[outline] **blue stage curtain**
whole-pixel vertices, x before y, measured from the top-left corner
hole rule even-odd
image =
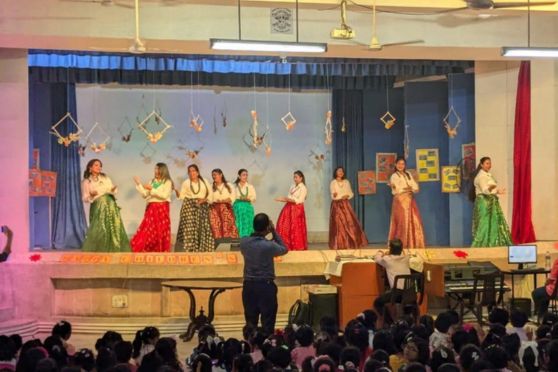
[[[56,196],[53,201],[52,218],[52,245],[56,248],[80,248],[86,232],[86,220],[81,195],[81,177],[80,160],[78,152],[78,145],[75,141],[68,147],[58,144],[56,137],[49,134],[50,127],[69,111],[77,122],[76,96],[75,85],[62,83],[50,84],[44,84],[39,88],[39,83],[30,82],[30,89],[33,105],[30,106],[30,116],[35,117],[33,130],[43,136],[50,138],[50,159],[42,161],[51,164],[50,170],[57,172],[57,189]],[[56,128],[62,135],[66,135],[72,130],[67,120]],[[39,107],[42,105],[48,105],[48,107]]]
[[[140,55],[63,51],[30,50],[29,55],[30,79],[34,81],[47,82],[99,83],[142,84],[164,84],[187,85],[192,84],[230,86],[253,86],[256,77],[256,85],[282,88],[290,86],[296,88],[376,89],[387,76],[417,76],[438,75],[463,71],[473,65],[471,61],[434,61],[355,59],[337,59],[289,57],[287,61],[282,61],[278,58],[262,56],[154,55],[150,54]]]
[[[341,166],[345,169],[346,177],[351,183],[355,196],[352,200],[354,210],[362,225],[365,226],[364,215],[364,200],[358,193],[358,183],[357,176],[359,171],[364,169],[364,138],[363,101],[363,90],[333,90],[332,95],[332,106],[334,133],[332,146],[333,148],[333,158],[332,169]],[[345,123],[345,132],[342,131],[343,123],[343,118]]]

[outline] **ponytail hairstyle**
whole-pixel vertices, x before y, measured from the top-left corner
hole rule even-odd
[[[396,166],[395,168],[396,164],[400,161],[403,161],[405,165],[405,167],[402,173],[403,173],[406,178],[410,180],[411,178],[410,174],[407,172],[406,167],[406,160],[405,158],[400,156],[401,157],[397,157],[397,158],[394,165],[394,173],[396,173],[398,172]]]
[[[158,168],[160,176],[164,184],[168,179],[171,183],[173,188],[174,188],[174,183],[170,175],[170,173],[166,164],[167,163],[165,163],[160,162],[156,164],[157,169]]]
[[[474,184],[474,181],[476,177],[482,168],[482,165],[485,161],[490,160],[490,157],[482,157],[479,162],[476,169],[475,170],[470,176],[470,182],[469,193],[468,197],[471,202],[474,202],[476,198],[476,192]]]
[[[299,176],[302,178],[302,182],[305,186],[305,177],[303,173],[301,172],[303,171],[298,170],[294,172],[294,174]]]
[[[243,172],[249,173],[248,172],[246,169],[242,168],[238,170],[237,177],[235,181],[234,182],[237,186],[240,182],[240,177]]]
[[[222,181],[229,192],[230,193],[232,192],[230,187],[221,169],[217,168],[212,170],[212,174],[215,173],[221,175]],[[213,185],[213,191],[217,191],[217,186],[214,180]]]
[[[84,173],[84,179],[89,179],[89,178],[91,175],[90,169],[94,164],[95,162],[99,162],[102,168],[103,165],[100,159],[91,159],[87,164]],[[100,173],[101,176],[105,176],[105,174],[104,173]]]
[[[160,336],[160,332],[156,327],[148,326],[142,330],[138,330],[133,341],[133,354],[132,356],[134,359],[139,357],[141,349],[144,344],[149,344],[157,340]]]

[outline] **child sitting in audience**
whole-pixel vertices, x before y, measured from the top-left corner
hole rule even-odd
[[[451,336],[449,333],[450,328],[452,325],[452,314],[447,312],[443,312],[437,316],[434,322],[434,331],[430,337],[429,342],[431,352],[432,351],[437,349],[442,346],[447,347],[451,347]]]
[[[295,342],[296,346],[291,352],[291,357],[296,366],[300,369],[304,360],[308,357],[316,357],[316,351],[313,344],[314,340],[314,333],[311,327],[306,325],[302,325],[295,330]]]

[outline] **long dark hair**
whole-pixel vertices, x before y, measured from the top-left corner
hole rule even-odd
[[[402,173],[408,178],[406,179],[411,179],[411,177],[409,173],[407,172],[406,167],[407,163],[405,158],[400,156],[399,158],[398,156],[394,164],[394,173],[397,173],[398,171],[396,167],[396,166],[399,161],[403,161],[405,165],[405,167]]]
[[[142,330],[138,330],[135,337],[133,341],[133,353],[132,358],[136,358],[140,355],[141,349],[143,345],[148,343],[153,340],[157,340],[160,336],[159,330],[155,327],[148,326]]]
[[[335,180],[337,177],[337,172],[340,168],[343,172],[343,176],[342,178],[343,180],[346,179],[346,172],[344,168],[345,167],[339,166],[337,167],[336,167],[333,173],[333,179]]]
[[[303,173],[301,172],[303,171],[298,170],[294,172],[294,174],[300,176],[302,179],[302,183],[305,184],[305,177]]]
[[[216,173],[222,176],[222,181],[229,192],[230,194],[231,190],[231,189],[221,169],[217,168],[212,170],[212,174],[215,173]],[[213,191],[217,191],[217,186],[214,180],[213,185]]]
[[[200,173],[198,166],[195,164],[190,164],[187,168],[188,172],[192,167],[198,174],[198,178],[203,181],[204,181],[204,180]]]
[[[237,185],[238,185],[240,181],[240,177],[243,172],[249,173],[248,172],[246,169],[242,168],[243,169],[239,169],[238,171],[236,180],[233,182]]]
[[[84,173],[84,179],[88,179],[91,175],[90,169],[94,164],[95,162],[99,162],[102,168],[103,164],[100,159],[91,159],[87,164]],[[105,176],[105,174],[101,172],[100,174],[101,176]]]
[[[160,162],[156,164],[157,169],[158,167],[160,177],[163,183],[169,180],[174,188],[174,183],[170,175],[170,173],[166,164],[167,163],[165,163]]]
[[[475,171],[471,174],[470,178],[470,182],[469,195],[468,195],[470,202],[474,202],[476,198],[476,190],[474,185],[474,181],[476,177],[482,168],[482,165],[485,161],[490,160],[490,157],[482,157],[479,162]]]

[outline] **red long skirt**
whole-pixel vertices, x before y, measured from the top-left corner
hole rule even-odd
[[[235,221],[234,213],[230,203],[213,203],[210,207],[209,218],[212,232],[214,239],[231,238],[238,238],[238,232]]]
[[[153,202],[147,204],[143,219],[136,233],[131,241],[131,247],[133,252],[170,252],[170,213],[169,202]]]
[[[307,250],[308,246],[307,237],[307,231],[304,204],[286,203],[281,212],[278,219],[276,228],[277,232],[281,237],[289,250]]]
[[[368,243],[366,236],[354,212],[349,200],[342,199],[344,200],[332,200],[330,211],[329,244],[330,249],[351,249],[360,248],[367,245]]]

